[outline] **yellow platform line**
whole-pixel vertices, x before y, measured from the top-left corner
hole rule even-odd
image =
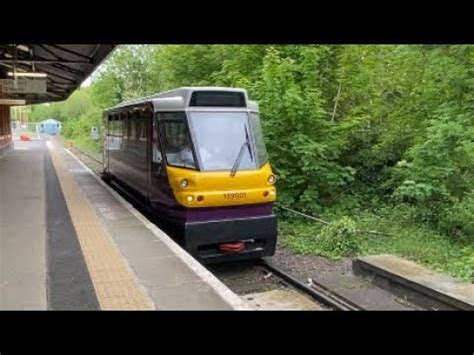
[[[144,291],[136,281],[124,258],[118,248],[105,229],[87,198],[82,192],[71,174],[65,166],[61,158],[52,146],[47,142],[52,159],[67,205],[93,284],[101,309],[106,310],[141,310],[154,309],[153,304]]]

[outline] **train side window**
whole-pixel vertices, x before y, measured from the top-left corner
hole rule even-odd
[[[128,118],[128,114],[125,112],[126,113],[122,113],[122,133],[123,139],[127,140],[129,138],[128,131],[128,126],[129,122]]]
[[[139,128],[138,133],[137,135],[139,139],[145,138],[146,134],[145,133],[146,126],[145,128],[145,117],[143,113],[139,114],[138,113],[139,121]]]
[[[127,128],[126,126],[127,132],[127,136],[130,141],[133,138],[132,133],[132,115],[129,113],[127,113]]]
[[[141,138],[146,139],[147,137],[147,133],[146,135],[147,129],[147,122],[148,122],[147,117],[144,112],[142,115],[142,125]]]
[[[140,139],[142,134],[142,130],[143,120],[139,112],[138,111],[136,115],[137,119],[137,139]]]
[[[112,127],[112,133],[114,137],[118,137],[118,119],[118,114],[116,114],[113,116]]]
[[[141,118],[138,111],[134,114],[134,118],[136,123],[136,127],[135,134],[134,138],[137,140],[140,138],[141,130]]]
[[[130,115],[131,131],[130,138],[132,139],[136,139],[136,128],[137,122],[136,115],[132,114]]]
[[[109,137],[113,134],[113,116],[111,115],[109,116],[108,117],[108,126],[107,133]]]
[[[163,162],[163,158],[160,147],[159,140],[159,135],[158,126],[153,127],[152,147],[152,155],[153,163],[160,164]]]
[[[116,116],[116,122],[115,133],[116,137],[121,138],[122,136],[122,121],[121,116],[122,115],[118,114]]]
[[[255,143],[257,151],[257,155],[260,167],[268,161],[268,156],[266,148],[265,141],[263,133],[260,119],[258,114],[252,112],[250,115],[250,121],[252,129],[254,135]]]
[[[115,137],[117,137],[118,133],[118,120],[116,115],[114,115],[112,123],[112,135]]]
[[[109,149],[110,143],[110,137],[111,131],[110,133],[111,127],[111,120],[112,116],[111,115],[107,115],[106,120],[106,135],[105,148],[108,149]]]
[[[122,150],[122,125],[121,114],[116,114],[114,117],[114,142],[116,149],[120,150],[121,148]]]
[[[109,133],[111,137],[114,137],[115,135],[115,115],[112,115],[110,119],[109,126]]]
[[[162,131],[164,147],[168,164],[171,165],[190,168],[196,168],[195,160],[189,133],[185,121],[185,115],[181,112],[174,112],[164,113],[165,112],[158,114],[158,119],[162,128]]]

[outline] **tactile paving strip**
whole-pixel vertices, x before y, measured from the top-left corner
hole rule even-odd
[[[124,258],[96,215],[93,208],[76,183],[52,145],[48,141],[48,147],[64,194],[71,218],[79,240],[101,309],[106,310],[143,310],[154,309],[153,304],[144,291],[136,281]]]

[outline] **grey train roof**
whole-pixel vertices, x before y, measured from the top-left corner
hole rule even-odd
[[[221,87],[182,87],[176,89],[134,100],[122,103],[106,110],[106,112],[111,112],[121,108],[138,105],[149,102],[151,102],[154,106],[155,111],[160,110],[183,110],[189,107],[189,103],[192,93],[199,91],[211,91],[234,92],[239,92],[244,94],[245,100],[247,105],[247,109],[254,111],[258,111],[258,104],[254,101],[248,100],[247,90],[241,88]]]

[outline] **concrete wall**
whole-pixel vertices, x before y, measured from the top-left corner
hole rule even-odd
[[[12,138],[10,118],[10,106],[0,105],[0,158],[12,147]]]

